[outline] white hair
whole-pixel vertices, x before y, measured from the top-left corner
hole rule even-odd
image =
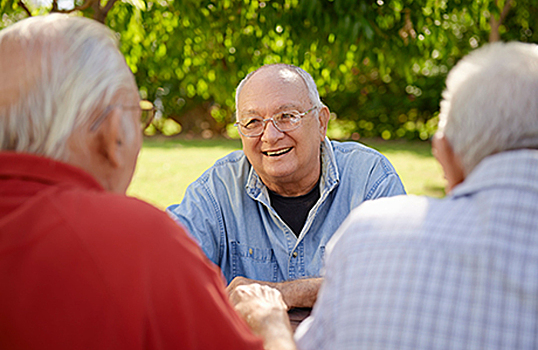
[[[452,70],[448,76],[442,102],[438,132],[444,134],[461,160],[466,176],[487,156],[509,150],[528,148],[538,148],[538,45],[512,42],[489,44],[473,52],[461,60]]]
[[[0,31],[0,48],[7,42],[15,43],[21,51],[26,68],[30,64],[38,64],[38,73],[28,88],[19,84],[19,97],[0,110],[0,149],[36,154],[64,161],[68,156],[66,144],[73,132],[81,127],[88,127],[92,120],[98,118],[95,114],[103,111],[103,107],[111,104],[118,91],[133,88],[134,79],[118,49],[117,39],[112,31],[94,20],[58,14],[28,18]],[[127,139],[133,139],[135,130],[134,126],[127,123],[124,116],[123,123]],[[21,64],[13,61],[13,65]]]
[[[274,67],[290,71],[300,76],[306,85],[309,98],[314,107],[320,108],[324,106],[322,102],[314,80],[310,74],[301,68],[288,64],[278,63],[276,64],[264,65],[256,70],[249,73],[238,85],[236,89],[235,100],[236,110],[238,106],[239,96],[242,89],[248,80],[256,73],[263,69]],[[236,113],[236,119],[237,117],[237,111]]]

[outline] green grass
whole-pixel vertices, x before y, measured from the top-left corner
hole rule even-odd
[[[445,194],[445,181],[440,164],[436,161],[431,152],[431,142],[415,141],[411,142],[407,141],[391,141],[365,140],[363,143],[383,153],[392,163],[401,178],[406,190],[408,194],[425,195],[435,197],[443,197]]]
[[[188,185],[198,177],[218,159],[234,150],[241,149],[241,142],[237,140],[188,140],[173,138],[149,138],[144,141],[132,183],[128,190],[128,194],[144,200],[162,209],[171,204],[180,202]],[[361,142],[380,151],[392,162],[400,176],[408,193],[440,197],[444,196],[444,181],[441,168],[431,154],[429,142],[418,142],[363,140]]]

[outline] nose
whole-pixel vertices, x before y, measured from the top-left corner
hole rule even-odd
[[[274,123],[274,119],[273,121],[272,119],[267,121],[264,127],[264,130],[261,136],[261,140],[264,141],[273,141],[280,138],[284,135],[284,133],[277,129]]]

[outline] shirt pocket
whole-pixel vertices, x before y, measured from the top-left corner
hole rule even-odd
[[[273,282],[277,282],[278,270],[278,265],[273,250],[269,248],[259,248],[237,242],[231,242],[232,266],[233,277],[242,276],[252,279]]]

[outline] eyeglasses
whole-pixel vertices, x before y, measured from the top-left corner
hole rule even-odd
[[[309,113],[319,108],[316,106],[303,113],[294,110],[281,112],[272,116],[271,118],[264,119],[257,116],[243,118],[234,124],[234,126],[238,127],[238,131],[245,137],[256,137],[263,134],[266,124],[270,121],[272,121],[275,127],[281,132],[288,132],[297,129],[301,124],[303,117]]]
[[[153,103],[147,100],[141,100],[138,106],[109,105],[103,112],[97,120],[91,125],[90,130],[94,132],[105,119],[112,110],[114,108],[119,108],[125,111],[141,111],[140,123],[140,127],[143,132],[150,124],[153,120],[155,109]]]

